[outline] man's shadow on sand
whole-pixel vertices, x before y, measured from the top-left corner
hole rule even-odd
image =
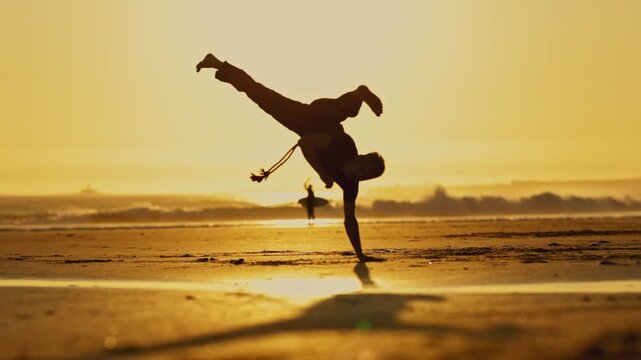
[[[212,333],[144,346],[127,346],[91,355],[87,357],[93,359],[137,355],[149,355],[159,352],[194,346],[214,344],[276,334],[326,330],[348,330],[361,329],[395,331],[419,331],[445,335],[449,334],[477,338],[486,338],[499,339],[515,335],[518,329],[512,326],[503,325],[481,329],[442,324],[412,324],[399,321],[398,316],[412,301],[435,302],[443,302],[447,299],[442,296],[419,294],[407,294],[358,292],[336,295],[312,305],[297,317],[273,322],[262,325],[245,327],[225,332]],[[363,289],[378,287],[370,276],[370,272],[365,262],[360,262],[352,269],[360,281]]]

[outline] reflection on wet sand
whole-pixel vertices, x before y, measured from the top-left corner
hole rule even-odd
[[[357,276],[363,289],[370,288],[376,288],[377,286],[371,278],[369,269],[365,262],[360,262],[354,267],[353,271]]]
[[[520,337],[527,329],[522,323],[501,319],[483,322],[450,321],[449,317],[439,317],[437,312],[416,316],[416,309],[454,306],[458,311],[469,312],[469,304],[456,302],[454,294],[510,294],[514,293],[537,294],[552,293],[556,294],[591,293],[639,293],[641,281],[604,281],[531,284],[517,284],[435,287],[418,289],[394,288],[394,282],[384,282],[382,287],[366,263],[359,263],[350,270],[356,275],[350,278],[340,277],[314,278],[286,277],[270,280],[247,280],[242,283],[243,294],[255,295],[265,301],[264,295],[291,304],[297,299],[308,299],[301,303],[302,309],[293,315],[261,324],[239,327],[228,331],[202,332],[198,335],[179,338],[175,337],[146,344],[135,343],[130,340],[116,343],[109,337],[105,338],[104,349],[84,354],[78,359],[112,358],[135,356],[145,357],[158,354],[180,352],[192,347],[221,345],[234,341],[252,341],[278,335],[298,335],[321,331],[339,332],[352,330],[391,334],[400,333],[429,335],[434,337],[451,336],[470,343],[504,343]],[[147,281],[63,280],[1,279],[0,287],[30,287],[67,288],[70,292],[96,288],[111,289],[183,290],[190,291],[195,290],[230,293],[233,289],[229,281],[222,283],[203,283]]]
[[[258,280],[207,282],[190,282],[141,280],[55,279],[0,279],[0,288],[92,288],[115,289],[209,291],[229,292],[231,290],[249,292],[281,297],[296,298],[310,298],[367,289],[382,289],[371,278],[366,263],[358,263],[353,269],[361,285],[352,278],[340,277],[312,278],[289,277],[267,280]],[[641,280],[604,280],[602,281],[589,281],[497,284],[444,286],[415,288],[407,287],[399,288],[390,282],[384,290],[406,293],[410,291],[426,293],[489,294],[575,294],[604,293],[641,293]]]
[[[276,321],[262,325],[245,327],[230,331],[212,333],[144,346],[126,346],[97,354],[88,354],[84,359],[123,357],[135,355],[147,356],[159,352],[194,346],[211,345],[237,340],[245,340],[254,337],[311,331],[340,330],[356,330],[415,331],[439,334],[450,334],[469,337],[482,338],[511,337],[517,333],[518,329],[509,325],[493,326],[486,328],[470,328],[441,323],[427,324],[410,324],[399,320],[399,315],[410,303],[421,302],[445,302],[446,298],[441,296],[422,294],[366,293],[359,291],[335,295],[315,303],[307,308],[297,317]],[[376,286],[370,275],[369,269],[365,263],[358,263],[353,270],[362,285],[363,289]]]

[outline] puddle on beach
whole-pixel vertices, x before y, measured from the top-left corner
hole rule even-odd
[[[349,277],[306,278],[285,277],[276,279],[248,279],[230,280],[215,282],[188,282],[133,280],[105,280],[83,279],[0,279],[0,288],[20,287],[25,288],[69,288],[92,289],[120,289],[143,290],[174,290],[197,291],[235,292],[262,294],[277,297],[283,297],[295,299],[299,299],[322,297],[338,294],[358,291],[362,288],[361,284],[357,279]]]
[[[254,279],[232,280],[213,282],[187,282],[132,280],[100,280],[78,279],[0,279],[0,288],[77,288],[157,290],[212,291],[221,292],[243,292],[295,299],[305,299],[330,296],[344,293],[355,292],[363,289],[363,283],[356,278],[348,277],[306,278],[296,277],[285,277],[276,279]],[[375,288],[373,292],[393,292],[403,293],[408,292],[432,294],[437,293],[480,294],[557,294],[580,293],[641,293],[641,280],[610,280],[604,281],[530,283],[449,286],[437,287],[407,288],[395,288],[389,284],[385,286]]]
[[[527,283],[505,284],[469,285],[434,287],[425,288],[421,290],[431,293],[483,294],[509,294],[513,293],[524,294],[561,294],[584,293],[641,293],[641,280],[608,280],[604,281],[551,282],[543,283]]]

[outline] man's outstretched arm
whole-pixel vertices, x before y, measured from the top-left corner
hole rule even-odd
[[[362,250],[359,229],[359,225],[357,219],[355,215],[355,201],[344,201],[344,223],[345,229],[351,244],[359,260],[363,262],[381,261],[385,261],[384,259],[378,258],[373,257],[365,255]]]

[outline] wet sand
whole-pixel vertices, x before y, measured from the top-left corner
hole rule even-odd
[[[60,358],[83,359],[107,358],[326,359],[481,358],[516,359],[632,359],[641,357],[641,218],[562,218],[543,220],[458,221],[363,224],[361,231],[367,253],[388,259],[383,263],[357,264],[341,227],[334,224],[308,227],[283,225],[198,228],[18,231],[0,231],[0,358]]]

